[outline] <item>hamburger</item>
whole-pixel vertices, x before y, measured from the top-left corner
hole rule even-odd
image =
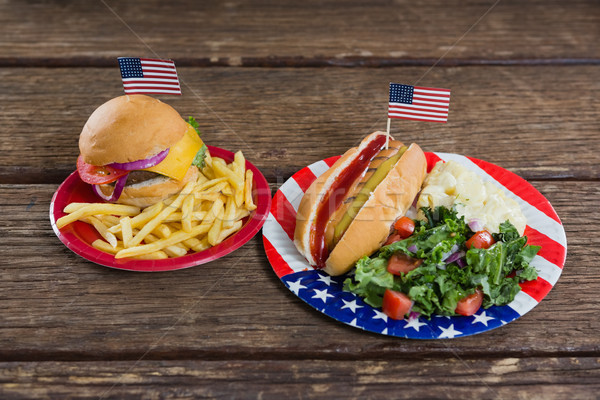
[[[178,192],[189,182],[198,178],[198,167],[202,167],[208,150],[200,138],[194,118],[184,120],[175,109],[157,99],[144,95],[124,95],[110,100],[98,107],[90,116],[83,128],[79,138],[80,154],[77,161],[77,171],[84,182],[91,184],[95,193],[106,201],[143,207],[149,206]]]
[[[424,153],[416,143],[405,147],[402,142],[393,139],[389,140],[385,132],[378,131],[371,134],[363,139],[359,146],[350,149],[345,153],[324,173],[315,180],[306,191],[299,205],[294,235],[294,243],[299,252],[305,257],[310,264],[333,276],[342,274],[350,270],[358,259],[370,255],[382,246],[390,234],[394,222],[404,215],[412,203],[420,189],[426,174],[427,161]]]

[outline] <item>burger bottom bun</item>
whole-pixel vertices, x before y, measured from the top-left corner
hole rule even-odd
[[[192,164],[188,170],[184,178],[180,181],[165,177],[159,177],[133,185],[129,185],[124,188],[122,193],[116,203],[137,206],[143,208],[150,206],[170,196],[179,192],[189,182],[198,179],[198,168]],[[107,196],[112,193],[113,187],[109,185],[100,185],[100,190]]]

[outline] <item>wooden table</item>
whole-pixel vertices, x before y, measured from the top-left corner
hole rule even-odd
[[[34,398],[168,399],[181,398],[501,398],[506,399],[597,398],[600,388],[600,305],[599,172],[600,7],[597,1],[481,1],[477,2],[339,1],[120,2],[105,0],[97,2],[1,2],[0,7],[0,244],[0,398]],[[407,340],[361,331],[321,314],[301,301],[278,280],[267,261],[260,234],[236,251],[214,262],[188,269],[164,273],[132,273],[100,267],[73,254],[54,235],[48,219],[49,201],[58,186],[75,168],[80,130],[91,112],[104,101],[123,93],[116,56],[172,58],[177,64],[184,96],[159,96],[183,114],[197,117],[207,143],[231,150],[241,150],[264,174],[274,190],[305,165],[343,152],[372,130],[385,129],[388,82],[452,88],[449,123],[443,124],[394,120],[391,133],[407,142],[416,141],[427,151],[455,152],[490,161],[524,177],[550,200],[563,222],[568,240],[568,252],[563,274],[550,294],[528,314],[504,327],[474,336],[449,340]]]

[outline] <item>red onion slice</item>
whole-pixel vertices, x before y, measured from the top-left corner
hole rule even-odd
[[[419,318],[420,314],[420,313],[415,311],[411,311],[408,317],[409,320],[414,319],[415,319]],[[414,302],[413,303],[414,305]],[[412,309],[412,306],[411,307]]]
[[[108,165],[111,167],[129,171],[134,170],[139,170],[151,167],[156,165],[163,161],[166,157],[169,151],[169,148],[166,149],[156,155],[146,159],[125,163],[113,163]]]
[[[117,201],[122,192],[127,180],[128,174],[126,174],[118,179],[115,184],[113,192],[110,196],[106,196],[102,191],[98,185],[92,185],[94,193],[106,201],[111,202]]]
[[[465,252],[463,251],[459,251],[452,254],[447,258],[443,261],[447,264],[454,262],[456,262],[463,258],[465,256]]]
[[[472,218],[468,223],[469,228],[474,232],[478,232],[484,229],[484,227],[482,221],[476,218]]]

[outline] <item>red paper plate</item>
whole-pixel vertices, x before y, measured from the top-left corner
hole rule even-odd
[[[59,186],[52,199],[50,206],[50,219],[53,230],[57,236],[70,250],[84,258],[97,264],[118,269],[143,272],[168,271],[191,267],[212,261],[232,252],[250,240],[260,229],[264,223],[271,205],[271,193],[267,181],[260,171],[252,164],[246,160],[246,168],[253,171],[253,198],[257,208],[244,220],[244,224],[240,230],[219,244],[201,252],[189,254],[181,257],[157,260],[116,259],[113,255],[101,251],[91,246],[92,242],[100,237],[93,227],[86,223],[78,221],[68,225],[59,230],[56,226],[55,221],[66,214],[62,211],[66,205],[73,202],[103,202],[93,192],[91,186],[81,180],[76,170]],[[212,146],[207,146],[212,156],[220,157],[229,162],[234,160],[234,153]]]

